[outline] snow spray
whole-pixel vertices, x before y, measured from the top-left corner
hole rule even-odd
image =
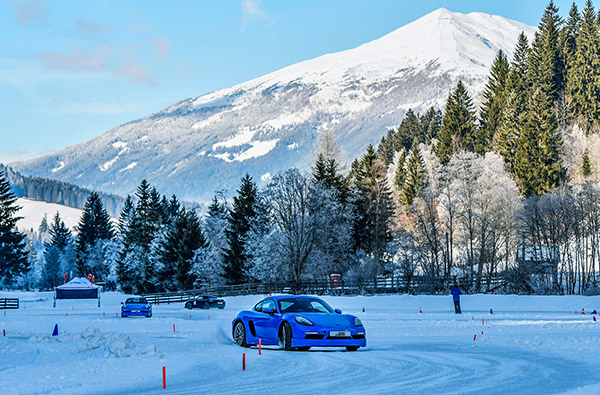
[[[244,352],[243,354],[243,371],[247,370],[246,369],[246,357]]]
[[[58,324],[57,325],[56,323],[53,331],[52,336],[57,336],[58,334]]]
[[[261,355],[262,341],[263,340],[259,339],[259,355]],[[594,319],[595,321],[595,318]]]
[[[164,365],[162,368],[163,387],[163,389],[166,389],[166,368]]]

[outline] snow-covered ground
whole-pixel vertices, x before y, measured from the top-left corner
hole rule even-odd
[[[82,210],[57,204],[38,201],[22,198],[18,198],[16,204],[23,208],[18,212],[18,216],[23,217],[17,223],[18,230],[27,231],[32,229],[37,231],[44,216],[47,216],[48,225],[50,225],[55,214],[59,212],[60,217],[68,228],[73,230],[77,225],[81,216]]]
[[[94,300],[60,301],[52,308],[52,293],[0,292],[0,297],[20,297],[22,309],[0,312],[0,329],[6,330],[6,337],[0,337],[0,393],[7,394],[211,393],[284,393],[297,394],[330,393],[579,393],[598,393],[600,389],[600,359],[597,354],[600,343],[600,322],[594,322],[590,311],[600,308],[600,297],[492,296],[485,295],[463,296],[463,315],[453,315],[451,296],[323,297],[334,307],[359,316],[367,329],[367,347],[356,352],[346,352],[341,349],[312,349],[308,352],[285,352],[274,348],[264,349],[259,357],[257,349],[242,349],[231,340],[231,321],[238,310],[250,307],[263,296],[228,297],[225,310],[185,310],[181,304],[155,305],[153,318],[116,318],[124,294],[104,293],[100,309]],[[162,366],[167,371],[167,391],[162,389]],[[246,371],[242,371],[242,353],[246,353]],[[59,328],[59,336],[51,337],[55,323]],[[580,315],[582,307],[588,314]]]

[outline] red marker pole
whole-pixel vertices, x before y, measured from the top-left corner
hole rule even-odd
[[[173,332],[175,332],[175,324],[173,324]]]
[[[484,318],[482,318],[482,325],[484,325]]]
[[[208,314],[208,320],[210,320],[210,314]]]
[[[5,337],[6,336],[5,333],[5,329],[3,329],[3,336]]]
[[[166,368],[164,365],[162,368],[163,385],[163,389],[166,389]]]
[[[476,341],[476,336],[477,336],[475,333],[473,341]]]
[[[246,369],[246,360],[245,353],[243,353],[243,371],[247,370]]]
[[[259,339],[259,355],[261,355],[261,349],[262,341],[263,340]]]

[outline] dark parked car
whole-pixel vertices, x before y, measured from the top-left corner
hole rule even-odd
[[[223,309],[225,306],[225,301],[214,296],[202,295],[203,296],[198,296],[191,299],[185,302],[185,308],[189,309],[198,308],[203,309],[216,308]]]

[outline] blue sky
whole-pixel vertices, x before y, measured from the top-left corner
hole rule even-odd
[[[107,0],[0,0],[0,162],[8,162],[53,152],[66,146],[84,141],[120,124],[148,115],[178,101],[237,84],[300,61],[354,47],[382,36],[440,7],[459,12],[483,12],[500,15],[536,26],[548,0],[459,0],[455,1],[349,0],[206,0],[199,1]],[[563,15],[567,14],[572,1],[555,1]],[[580,10],[585,1],[577,0]]]

